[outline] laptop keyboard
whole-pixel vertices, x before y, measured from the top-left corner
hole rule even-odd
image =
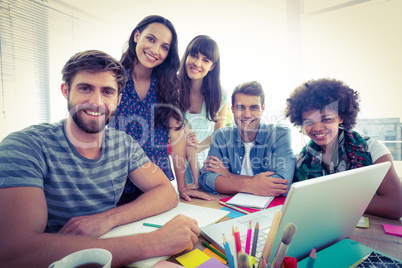
[[[270,228],[265,228],[267,229],[261,229],[260,228],[257,242],[257,246],[255,258],[256,263],[258,263],[262,253],[263,249],[265,245],[268,234]],[[243,251],[245,251],[245,248],[247,236],[246,234],[240,236],[241,240],[241,243]],[[251,237],[250,253],[250,255],[253,248],[253,241],[254,233],[254,229],[253,229]]]

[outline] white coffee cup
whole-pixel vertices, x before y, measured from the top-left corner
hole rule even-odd
[[[66,256],[60,260],[53,262],[48,268],[73,268],[78,266],[90,263],[98,263],[102,265],[102,268],[110,268],[112,260],[112,254],[107,250],[99,248],[89,248],[91,249],[86,249],[72,253]]]

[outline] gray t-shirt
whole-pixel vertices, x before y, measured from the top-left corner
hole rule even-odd
[[[38,187],[44,190],[48,211],[48,218],[46,232],[57,232],[73,217],[100,213],[115,207],[122,193],[128,174],[132,171],[149,161],[143,150],[133,138],[123,132],[107,127],[104,132],[101,156],[97,159],[88,159],[79,154],[67,137],[65,127],[66,119],[54,124],[45,124],[35,125],[9,135],[0,143],[0,188],[29,186],[30,187]]]

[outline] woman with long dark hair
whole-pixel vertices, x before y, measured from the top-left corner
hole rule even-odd
[[[109,125],[129,134],[138,141],[152,162],[161,168],[170,180],[174,180],[168,153],[169,131],[169,122],[172,117],[175,121],[177,129],[183,128],[184,122],[178,102],[179,96],[179,82],[177,76],[180,63],[178,52],[178,43],[176,31],[172,23],[164,17],[152,15],[141,20],[132,32],[127,43],[127,47],[121,58],[121,63],[125,67],[128,80],[114,119]],[[124,203],[133,199],[141,192],[129,179],[128,180],[120,203]]]
[[[208,154],[213,131],[225,126],[226,121],[227,103],[227,97],[220,84],[220,59],[219,50],[216,42],[208,36],[204,35],[199,35],[190,41],[181,60],[179,73],[180,89],[180,107],[184,109],[186,122],[185,131],[185,135],[187,139],[187,144],[185,149],[186,158],[189,164],[186,168],[185,178],[187,183],[181,186],[191,189],[199,188],[198,182],[200,169]],[[171,133],[172,138],[175,135]]]

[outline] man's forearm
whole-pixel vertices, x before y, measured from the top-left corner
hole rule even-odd
[[[104,212],[113,219],[113,227],[125,224],[143,219],[166,211],[171,209],[178,205],[178,198],[176,192],[170,182],[167,184],[163,184],[152,189],[146,192],[141,195],[135,200],[131,202],[115,208],[111,210]]]
[[[233,194],[241,192],[248,192],[247,187],[247,181],[253,177],[241,175],[237,175],[230,173],[234,176],[226,177],[228,176],[218,176],[215,181],[215,187],[217,192],[224,194]]]
[[[103,248],[108,250],[113,254],[112,267],[118,267],[129,264],[136,261],[156,256],[163,256],[164,252],[159,252],[155,249],[159,247],[158,243],[160,243],[158,238],[154,232],[151,233],[134,235],[125,237],[102,239],[98,239],[81,236],[64,235],[43,233],[31,235],[27,237],[20,236],[22,243],[15,242],[19,245],[14,248],[10,244],[8,250],[1,250],[0,261],[5,267],[48,267],[51,263],[64,257],[74,252],[87,248]],[[14,237],[14,240],[19,240],[18,237]]]

